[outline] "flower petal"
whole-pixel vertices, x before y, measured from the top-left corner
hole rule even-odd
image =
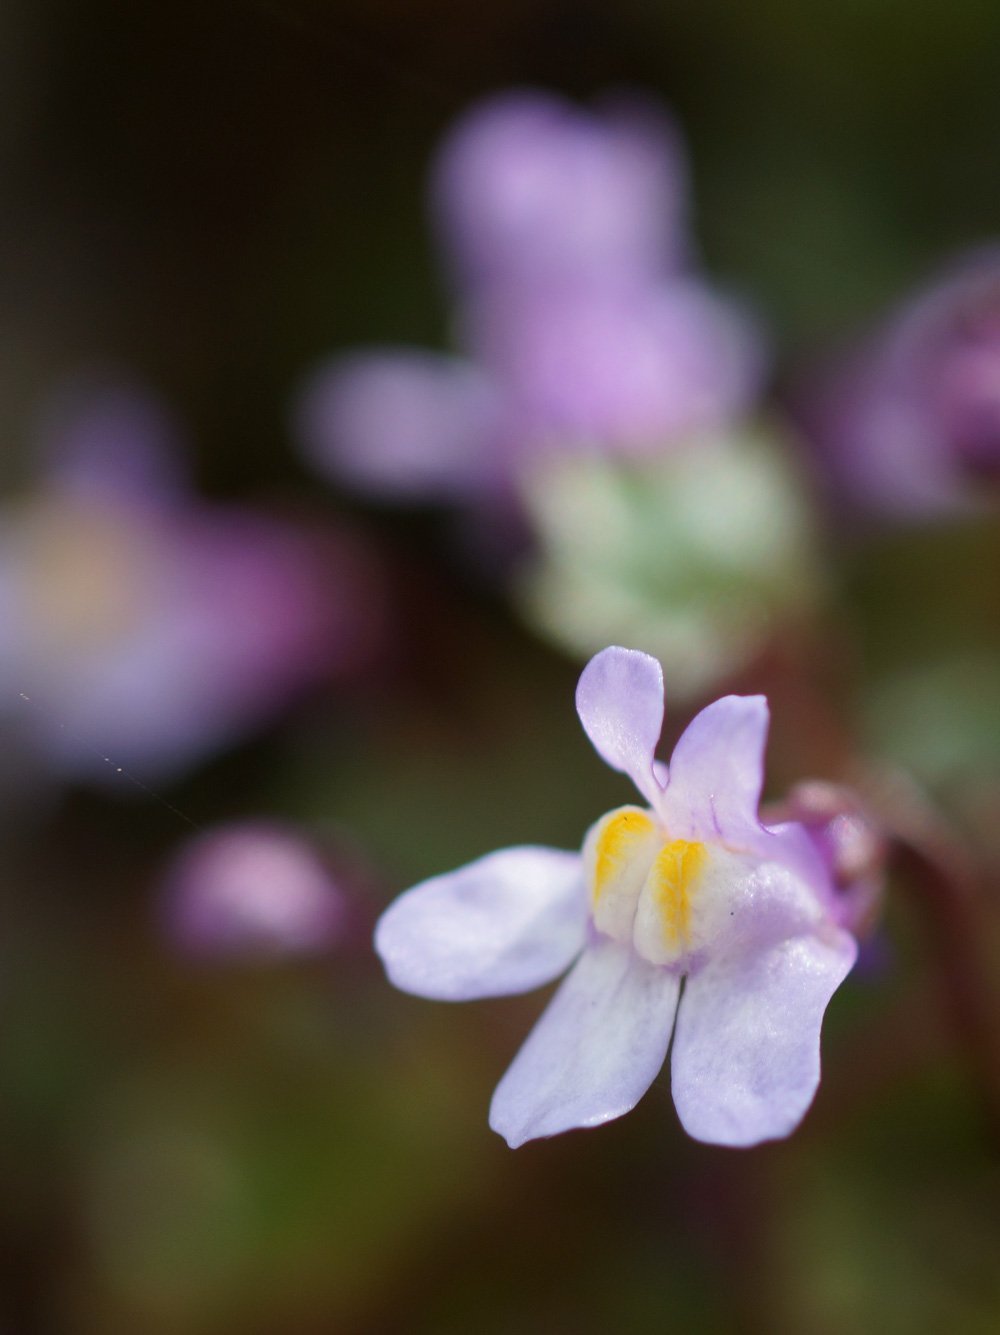
[[[519,993],[551,981],[567,968],[584,944],[587,906],[580,854],[540,847],[520,846],[492,853],[448,874],[431,878],[403,894],[382,914],[375,931],[375,945],[391,981],[402,990],[437,1000],[462,1000]]]
[[[705,708],[690,723],[676,744],[669,766],[669,781],[662,800],[662,814],[672,837],[692,839],[714,838],[743,844],[749,834],[757,835],[760,828],[757,813],[763,782],[765,750],[769,720],[768,704],[764,696],[730,696],[724,697]]]
[[[661,791],[654,775],[654,754],[662,728],[664,707],[662,670],[658,661],[645,653],[612,645],[596,654],[582,671],[576,694],[577,711],[585,731],[601,757],[612,767],[629,775],[639,790],[653,806],[659,802]]]
[[[493,445],[497,426],[496,394],[489,380],[475,367],[458,359],[415,350],[390,349],[344,355],[316,373],[302,393],[296,409],[296,430],[307,456],[322,470],[368,494],[393,500],[455,499],[488,490],[500,468]]]
[[[708,1143],[740,1147],[787,1136],[804,1116],[815,1094],[820,1075],[820,1025],[828,1001],[855,961],[858,946],[847,933],[830,929],[824,937],[802,934],[762,950],[719,958],[689,977],[679,1011],[672,1057],[673,1097],[681,1123],[690,1136]]]
[[[516,434],[528,440],[572,442],[600,441],[603,453],[660,456],[671,445],[731,423],[750,404],[759,387],[764,359],[756,332],[745,315],[696,282],[688,279],[659,283],[492,284],[466,304],[461,327],[465,342],[508,390]]]
[[[832,883],[830,870],[824,861],[817,846],[802,823],[798,821],[788,821],[768,826],[760,825],[753,838],[753,849],[761,859],[781,865],[808,884],[817,900],[829,912],[837,897]]]
[[[607,108],[610,114],[592,114],[545,93],[519,89],[489,98],[464,115],[445,142],[433,177],[431,207],[462,285],[558,283],[566,287],[586,281],[643,283],[666,266],[673,267],[685,258],[687,241],[684,219],[686,176],[682,147],[673,125],[648,104],[621,104]]]
[[[553,998],[496,1089],[491,1105],[490,1124],[514,1149],[528,1140],[601,1124],[628,1112],[645,1092],[663,1065],[670,1039],[680,985],[678,976],[640,960],[628,946],[603,940],[589,947]]]

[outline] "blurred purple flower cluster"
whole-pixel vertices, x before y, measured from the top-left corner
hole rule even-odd
[[[403,348],[347,353],[320,369],[297,404],[297,431],[315,464],[341,482],[374,495],[407,500],[470,501],[506,495],[535,457],[562,451],[638,456],[661,451],[692,435],[726,425],[750,406],[758,391],[763,361],[758,333],[743,311],[711,290],[693,263],[686,225],[687,183],[682,150],[674,126],[658,111],[639,101],[609,105],[601,115],[583,111],[551,95],[525,91],[499,95],[468,112],[445,141],[431,175],[430,210],[452,286],[454,327],[461,357]]]
[[[909,299],[874,336],[846,356],[804,395],[806,425],[816,443],[822,465],[836,495],[870,517],[927,518],[972,512],[987,502],[989,489],[1000,483],[1000,250],[995,247],[966,255],[938,279]]]
[[[0,518],[0,604],[3,610],[0,669],[5,704],[32,733],[33,744],[55,770],[87,780],[113,780],[119,766],[161,780],[232,742],[286,705],[301,688],[363,660],[378,618],[375,568],[364,548],[351,536],[289,521],[246,506],[208,504],[189,489],[178,442],[160,409],[144,393],[115,387],[72,394],[55,406],[44,437],[42,462],[33,492],[6,507]]]

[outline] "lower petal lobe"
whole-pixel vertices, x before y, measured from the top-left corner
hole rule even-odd
[[[402,990],[432,999],[463,1000],[523,992],[551,981],[567,969],[584,945],[588,908],[580,854],[541,847],[520,846],[494,852],[449,874],[433,877],[401,895],[384,913],[376,926],[375,945],[391,981]]]
[[[680,985],[679,977],[640,959],[629,946],[605,939],[587,948],[552,1000],[494,1092],[489,1123],[514,1148],[532,1139],[553,1135],[571,1129],[598,1125],[627,1113],[644,1094],[662,1066],[670,1042]]]
[[[820,1079],[820,1027],[829,999],[854,963],[858,947],[850,935],[826,925],[821,933],[798,935],[755,950],[723,955],[689,977],[678,1016],[672,1056],[673,1097],[682,1125],[693,1138],[710,1143],[738,1147],[786,1136],[798,1125],[813,1099]]]

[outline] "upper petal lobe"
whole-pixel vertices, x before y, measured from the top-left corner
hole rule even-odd
[[[762,788],[769,713],[764,696],[730,696],[724,697],[703,709],[690,723],[678,741],[669,765],[669,779],[663,802],[664,819],[674,838],[717,838],[740,845],[748,834],[759,830],[757,812]]]
[[[583,670],[576,691],[577,711],[585,731],[601,757],[612,767],[629,775],[639,790],[653,806],[660,798],[660,787],[654,775],[653,761],[663,722],[664,704],[662,668],[657,660],[639,651],[612,646],[595,655]]]

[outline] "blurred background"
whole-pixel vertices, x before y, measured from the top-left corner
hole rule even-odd
[[[0,1327],[5,1331],[225,1335],[415,1332],[765,1331],[995,1332],[1000,1324],[1000,946],[996,891],[1000,857],[1000,111],[996,96],[1000,8],[977,0],[818,4],[521,0],[471,7],[449,0],[233,0],[212,5],[10,0],[2,7],[0,477],[0,1015]],[[590,822],[631,793],[593,754],[572,708],[576,677],[591,651],[616,641],[658,654],[666,670],[668,746],[699,706],[727,690],[768,692],[773,715],[767,795],[812,778],[856,785],[892,855],[884,912],[826,1018],[823,1087],[804,1125],[789,1141],[741,1153],[694,1144],[677,1125],[666,1075],[624,1121],[510,1151],[485,1123],[490,1093],[542,1005],[539,995],[453,1008],[394,993],[369,945],[375,917],[413,882],[512,842],[577,848]],[[540,173],[537,228],[556,248],[530,271],[493,218],[489,140],[454,136],[485,99],[528,88],[565,100],[550,143],[529,127],[504,150]],[[591,185],[599,201],[624,199],[622,268],[587,249],[610,216],[581,207]]]

